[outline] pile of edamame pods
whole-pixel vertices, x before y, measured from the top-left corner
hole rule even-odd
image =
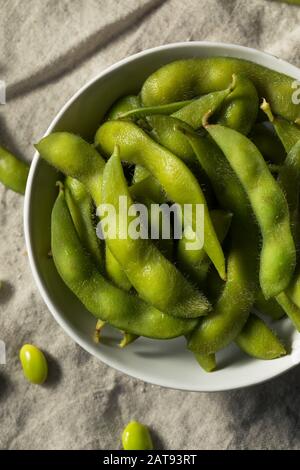
[[[268,319],[279,320],[286,315],[300,332],[300,262],[297,258],[299,239],[300,141],[300,106],[292,101],[294,79],[253,63],[233,58],[209,57],[176,61],[160,68],[146,79],[139,94],[122,97],[112,105],[96,133],[94,142],[87,142],[79,136],[66,132],[55,132],[42,139],[36,146],[42,157],[67,177],[59,186],[59,193],[52,212],[51,247],[54,262],[62,280],[96,318],[98,335],[106,323],[124,332],[122,347],[142,336],[157,339],[169,339],[184,335],[189,349],[205,371],[216,369],[216,353],[233,342],[248,355],[265,360],[274,359],[286,354],[286,348],[269,326]],[[126,196],[129,204],[139,202],[148,205],[152,203],[204,204],[204,244],[202,249],[187,250],[187,238],[165,240],[137,239],[106,237],[105,242],[98,239],[95,229],[97,219],[95,208],[103,203],[115,206],[119,225],[119,196]],[[196,230],[193,218],[190,226]]]

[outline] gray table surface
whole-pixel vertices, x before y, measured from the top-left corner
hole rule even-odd
[[[0,295],[1,327],[0,339],[5,341],[7,349],[7,365],[0,365],[0,447],[20,449],[95,448],[112,449],[120,447],[120,432],[129,419],[138,419],[148,424],[153,430],[156,446],[168,449],[210,449],[299,448],[300,390],[300,368],[296,369],[266,384],[238,391],[219,393],[188,393],[160,388],[127,377],[102,364],[75,344],[58,326],[43,303],[32,278],[25,250],[22,222],[23,198],[0,187],[0,277],[4,282]],[[38,140],[64,102],[84,83],[105,67],[128,55],[149,47],[177,41],[204,40],[231,42],[267,51],[300,66],[300,8],[264,0],[166,0],[58,0],[0,0],[0,78],[7,83],[7,104],[0,107],[0,141],[30,162],[33,152],[33,143]],[[42,345],[50,356],[50,376],[46,387],[35,387],[24,381],[18,360],[18,349],[27,341]]]

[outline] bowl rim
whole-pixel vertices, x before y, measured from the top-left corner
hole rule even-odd
[[[70,326],[56,307],[48,294],[47,288],[40,275],[35,260],[34,251],[31,242],[31,206],[30,204],[35,173],[40,159],[39,153],[35,151],[27,180],[24,202],[23,221],[26,247],[28,255],[29,263],[34,280],[38,288],[39,292],[49,311],[60,326],[74,342],[81,346],[82,348],[102,362],[120,372],[132,377],[148,383],[170,389],[194,392],[213,392],[234,390],[259,384],[281,375],[296,366],[296,363],[283,364],[282,368],[273,372],[271,367],[268,369],[271,371],[262,378],[257,378],[243,375],[239,384],[230,385],[226,380],[221,386],[206,386],[205,381],[197,386],[193,387],[184,385],[176,386],[164,383],[163,379],[154,379],[145,378],[141,373],[128,370],[126,364],[121,366],[113,359],[99,357],[85,339],[76,333],[76,331]],[[300,81],[300,69],[286,61],[272,54],[257,49],[225,42],[201,41],[190,41],[188,42],[177,42],[149,48],[124,58],[101,71],[77,90],[60,109],[48,127],[43,137],[49,135],[66,111],[80,95],[96,82],[121,66],[134,61],[139,58],[164,50],[172,50],[178,48],[199,48],[213,49],[217,48],[224,51],[229,49],[236,52],[246,53],[253,58],[246,59],[257,63],[257,55],[267,60],[271,59],[277,61],[285,67],[289,68],[289,75]]]

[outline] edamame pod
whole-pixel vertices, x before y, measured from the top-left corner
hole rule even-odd
[[[128,278],[118,262],[109,249],[106,242],[105,244],[105,270],[108,278],[113,284],[122,289],[126,291],[130,290],[132,286]]]
[[[0,182],[17,193],[24,194],[29,170],[29,166],[24,162],[18,159],[11,153],[0,145]]]
[[[80,137],[71,133],[65,132],[55,132],[43,138],[39,143],[35,145],[41,156],[49,163],[63,173],[76,179],[82,183],[91,195],[96,207],[100,206],[102,199],[101,190],[103,170],[105,165],[105,161],[93,146]],[[115,262],[113,271],[108,265],[110,276],[115,275],[114,280],[115,284],[118,285],[119,280],[124,279],[124,275],[121,271],[121,267],[119,270]]]
[[[114,120],[119,119],[120,115],[121,115],[128,112],[140,107],[141,106],[140,97],[135,95],[129,95],[119,99],[114,103],[113,104],[109,110],[106,117],[106,120]]]
[[[232,91],[224,100],[221,108],[216,117],[217,122],[222,125],[236,130],[244,134],[248,134],[250,131],[257,117],[259,105],[259,98],[255,87],[251,81],[244,75],[234,75],[234,86]]]
[[[259,288],[256,298],[255,302],[255,306],[260,313],[265,314],[274,320],[278,320],[285,316],[285,312],[277,301],[276,298],[271,298],[267,300],[265,298],[261,290]]]
[[[289,152],[283,164],[280,168],[278,175],[278,182],[284,193],[289,207],[291,227],[296,247],[299,243],[300,236],[299,229],[299,206],[300,184],[300,139],[292,148]]]
[[[286,157],[286,153],[282,143],[275,132],[273,127],[270,123],[266,122],[262,122],[254,125],[251,131],[250,138],[267,161],[273,163],[271,164],[279,165],[283,163]]]
[[[254,262],[253,257],[253,253],[249,251],[249,243],[247,231],[242,231],[242,226],[233,219],[232,226],[232,245],[228,256],[227,273],[228,273],[227,280],[221,293],[208,316],[200,320],[198,326],[189,336],[188,343],[188,347],[191,351],[205,355],[212,354],[225,347],[236,338],[245,324],[248,318],[250,310],[254,302],[256,290],[255,275],[252,271]]]
[[[103,124],[96,133],[95,141],[97,146],[100,146],[106,154],[111,154],[116,144],[119,147],[122,160],[142,165],[158,180],[164,189],[169,200],[176,202],[182,206],[185,204],[203,204],[204,210],[204,248],[210,258],[218,271],[221,278],[225,279],[225,260],[224,255],[211,221],[205,199],[202,191],[195,177],[183,162],[172,153],[155,142],[146,134],[134,124],[130,122],[120,121],[110,121]],[[192,229],[196,233],[195,220],[192,220]]]
[[[203,285],[210,265],[210,261],[204,250],[186,250],[187,239],[183,236],[183,238],[178,241],[177,253],[177,257],[179,268],[184,272],[199,286]],[[211,218],[219,240],[222,243],[228,232],[232,218],[232,213],[220,210],[214,210],[210,212]]]
[[[120,160],[116,151],[107,162],[104,170],[102,190],[104,203],[114,206],[116,213],[116,237],[110,237],[108,231],[106,239],[109,248],[121,266],[134,287],[143,299],[161,310],[174,316],[190,318],[206,314],[210,306],[208,301],[200,292],[193,288],[172,263],[166,259],[149,239],[132,238],[125,227],[126,232],[125,236],[118,235],[121,221],[119,213],[120,209],[120,196],[126,197],[128,209],[133,203],[130,197]]]
[[[118,114],[118,119],[136,119],[142,117],[146,117],[154,114],[169,115],[179,110],[185,106],[190,104],[193,100],[188,100],[186,101],[181,101],[173,103],[163,105],[159,106],[141,107],[135,108],[123,113]]]
[[[235,340],[240,349],[249,355],[258,359],[269,360],[278,358],[286,354],[286,350],[281,342],[274,333],[258,316],[251,314],[248,319],[246,324],[241,332]]]
[[[213,114],[219,109],[228,95],[231,94],[235,86],[235,78],[227,89],[221,91],[217,91],[204,95],[188,104],[172,114],[172,117],[180,120],[184,122],[190,126],[194,129],[202,127],[202,122],[205,115],[209,112]]]
[[[215,370],[217,365],[216,363],[216,359],[215,354],[203,355],[204,354],[194,353],[194,355],[197,361],[201,367],[203,369],[207,372],[211,372]]]
[[[293,103],[292,96],[294,90],[292,86],[294,79],[260,65],[241,59],[225,57],[208,57],[175,61],[164,66],[159,69],[147,78],[142,88],[141,95],[142,102],[144,106],[149,106],[160,105],[187,99],[191,99],[197,96],[226,88],[234,73],[244,75],[252,81],[257,90],[260,97],[264,97],[269,101],[274,112],[288,120],[293,121],[300,117],[300,110],[298,105]]]
[[[260,108],[263,110],[274,127],[278,136],[282,143],[287,153],[291,150],[294,145],[300,140],[300,128],[297,124],[273,115],[270,105],[264,98]]]
[[[100,242],[96,234],[96,228],[93,222],[93,207],[92,198],[86,190],[84,185],[77,180],[71,177],[67,177],[65,181],[65,197],[71,216],[79,237],[83,245],[90,252],[99,268],[103,273],[104,269],[104,257],[101,249]]]
[[[65,201],[63,189],[61,189],[53,208],[51,222],[51,245],[54,263],[63,281],[82,303],[95,317],[108,322],[113,326],[119,329],[134,334],[159,339],[166,339],[188,334],[196,326],[196,321],[191,319],[181,319],[168,315],[145,303],[140,299],[114,286],[99,273],[90,256],[83,248],[78,237]]]
[[[266,163],[258,150],[252,142],[243,135],[234,130],[218,125],[206,125],[206,129],[224,153],[244,188],[256,217],[263,237],[263,243],[260,260],[260,284],[266,298],[274,297],[285,289],[289,285],[294,271],[296,258],[295,247],[291,233],[288,206],[282,191],[270,172]]]

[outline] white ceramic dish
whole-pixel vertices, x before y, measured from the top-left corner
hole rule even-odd
[[[40,292],[51,313],[67,334],[86,350],[108,365],[132,376],[157,385],[192,391],[218,391],[239,388],[259,383],[281,374],[300,362],[300,335],[294,331],[287,319],[280,323],[280,332],[292,346],[292,354],[273,361],[259,361],[247,357],[232,345],[218,355],[219,370],[210,374],[203,373],[192,355],[185,349],[185,342],[182,338],[163,342],[141,338],[123,351],[116,347],[116,333],[111,329],[105,329],[103,345],[96,345],[92,339],[95,320],[65,286],[56,271],[52,261],[47,256],[50,244],[50,215],[57,191],[55,184],[58,174],[35,153],[27,184],[25,199],[24,221],[26,242],[32,272]],[[67,102],[54,119],[45,134],[48,134],[54,130],[63,130],[77,133],[87,139],[92,138],[105,112],[118,97],[131,93],[137,92],[148,75],[164,64],[178,59],[208,56],[231,56],[249,60],[286,74],[300,80],[300,70],[284,61],[257,50],[229,44],[201,42],[171,44],[144,51],[123,60],[105,70],[84,86]]]

